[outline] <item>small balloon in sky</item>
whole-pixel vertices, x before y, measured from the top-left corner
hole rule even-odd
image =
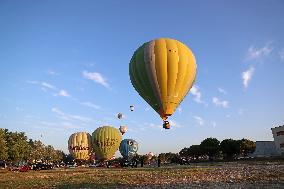
[[[126,133],[127,131],[127,126],[120,126],[119,131],[120,131],[122,135]]]
[[[118,113],[117,117],[119,118],[117,119],[122,119],[123,118],[123,114],[122,113]]]

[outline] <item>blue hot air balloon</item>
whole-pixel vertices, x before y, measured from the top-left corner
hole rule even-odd
[[[130,159],[135,156],[135,155],[138,150],[138,144],[135,140],[131,139],[125,139],[121,141],[120,145],[119,150],[122,156],[126,159]]]

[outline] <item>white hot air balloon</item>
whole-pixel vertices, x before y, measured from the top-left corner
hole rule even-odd
[[[119,131],[120,131],[122,135],[126,132],[127,132],[127,126],[120,126]]]

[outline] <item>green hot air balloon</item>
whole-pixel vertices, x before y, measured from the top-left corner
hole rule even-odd
[[[169,129],[170,127],[169,122],[165,120],[173,114],[189,91],[195,81],[197,68],[195,58],[191,50],[184,44],[176,40],[167,38],[159,38],[145,43],[134,52],[129,65],[129,74],[132,85],[139,94],[160,116],[164,121],[164,128]]]
[[[96,155],[96,157],[100,160],[108,160],[112,158],[115,153],[118,149],[122,139],[122,137],[118,129],[115,128],[110,126],[104,126],[96,129],[92,134],[92,138],[94,151]]]

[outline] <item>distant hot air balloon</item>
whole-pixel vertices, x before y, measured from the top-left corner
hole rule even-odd
[[[164,121],[175,112],[176,109],[187,94],[195,81],[197,65],[196,66],[195,58],[191,50],[185,45],[177,40],[165,38],[161,38],[159,39],[153,40],[143,44],[134,52],[129,65],[129,74],[132,85],[139,94],[160,116]],[[165,128],[170,128],[169,125]]]
[[[119,150],[122,156],[126,159],[130,159],[134,157],[138,150],[138,144],[135,140],[131,139],[125,139],[121,141],[119,148]]]
[[[134,106],[132,104],[130,107],[131,112],[132,111],[134,111]]]
[[[92,151],[92,143],[91,136],[89,133],[83,132],[78,132],[73,134],[69,137],[68,144],[68,148],[71,155],[77,160],[88,160]]]
[[[111,159],[117,150],[118,150],[122,137],[118,129],[115,128],[110,126],[104,126],[96,129],[92,134],[93,147],[97,158],[101,160],[107,160]]]
[[[120,131],[122,135],[126,132],[127,132],[127,126],[120,126],[119,131]]]
[[[153,152],[149,152],[147,155],[149,159],[153,159],[151,158],[155,155],[154,154]]]
[[[118,113],[117,117],[119,118],[117,119],[122,119],[123,118],[123,114],[122,113]]]

